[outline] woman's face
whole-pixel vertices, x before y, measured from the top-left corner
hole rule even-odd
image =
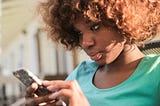
[[[125,41],[124,40],[120,35],[117,30],[111,28],[105,27],[102,25],[98,23],[91,23],[87,24],[83,21],[77,22],[79,23],[74,24],[74,26],[78,32],[78,33],[80,37],[80,44],[82,48],[92,60],[96,61],[99,65],[109,64],[111,63],[119,56],[123,49]]]

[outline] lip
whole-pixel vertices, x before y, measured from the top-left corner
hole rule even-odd
[[[89,55],[91,59],[97,61],[101,59],[103,55],[101,52],[96,52],[98,53],[93,53]]]

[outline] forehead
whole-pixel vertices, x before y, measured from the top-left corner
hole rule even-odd
[[[101,22],[94,22],[84,18],[81,18],[76,20],[75,21],[73,24],[73,26],[76,26],[74,27],[79,26],[88,26],[89,27],[93,25],[93,24],[97,24]]]

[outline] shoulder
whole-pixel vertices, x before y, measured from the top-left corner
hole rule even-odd
[[[70,80],[75,79],[80,76],[83,75],[90,73],[94,73],[96,70],[98,66],[98,65],[95,61],[89,60],[85,61],[84,61],[79,64],[70,74],[67,78],[66,80]]]
[[[156,55],[158,54],[154,55],[156,54],[151,54],[153,55],[149,55],[145,56],[143,63],[143,69],[147,70],[145,75],[147,75],[152,76],[150,78],[154,80],[156,84],[157,82],[160,88],[160,54]]]
[[[140,64],[143,69],[143,70],[147,70],[147,72],[155,74],[158,73],[160,74],[160,53],[159,55],[157,54],[150,54],[152,55],[147,55],[143,58],[141,63]]]
[[[150,59],[150,64],[146,64],[145,66],[148,67],[150,65],[150,70],[146,73],[152,76],[151,77],[150,79],[153,79],[154,83],[154,86],[156,86],[155,89],[156,87],[155,92],[156,90],[158,94],[160,97],[160,54],[158,55],[151,55],[147,56],[148,62]]]
[[[154,66],[160,67],[160,54],[150,54],[152,55],[147,55],[144,57],[144,61],[146,64],[144,65],[149,64],[147,65],[152,66],[156,67]]]
[[[152,55],[146,55],[141,61],[138,67],[138,70],[140,71],[138,71],[140,75],[144,75],[148,77],[149,77],[154,80],[156,77],[156,81],[158,78],[160,81],[160,76],[159,78],[160,74],[160,55],[150,54]]]
[[[83,71],[92,71],[96,68],[97,68],[98,65],[95,61],[89,60],[85,61],[84,61],[79,64],[75,69],[74,71],[78,70]]]

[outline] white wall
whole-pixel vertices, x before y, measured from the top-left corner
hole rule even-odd
[[[42,73],[39,73],[38,50],[37,40],[35,35],[37,34],[38,25],[38,21],[34,21],[25,29],[26,33],[20,33],[18,37],[6,48],[3,50],[2,59],[1,58],[2,64],[2,75],[4,76],[13,77],[12,72],[17,69],[21,67],[24,67],[31,70],[34,74],[41,76],[41,78],[45,76],[46,75],[56,75],[58,70],[59,74],[68,74],[74,70],[73,58],[72,54],[73,55],[71,51],[67,51],[59,45],[56,44],[47,38],[46,33],[42,32],[41,32],[39,36],[40,38],[41,61],[40,64],[41,62]],[[9,83],[10,81],[6,84],[7,89],[6,90],[8,96],[13,95],[19,95],[20,93],[18,85],[19,85],[19,81],[17,79],[17,82],[13,83]],[[87,58],[88,60],[88,58],[84,52],[80,51],[77,52],[78,63],[79,63]],[[12,89],[14,88],[15,90]]]

